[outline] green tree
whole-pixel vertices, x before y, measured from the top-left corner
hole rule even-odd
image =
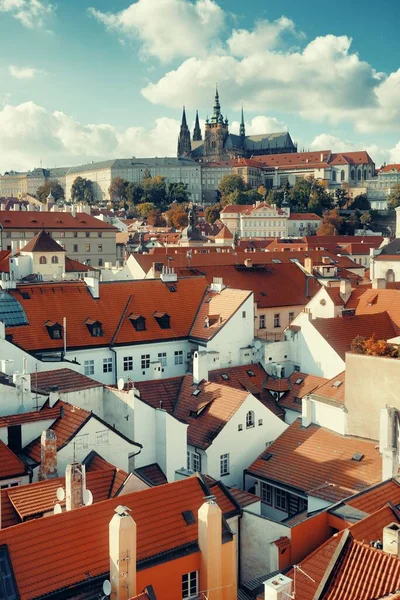
[[[365,212],[361,215],[360,219],[360,223],[364,226],[365,226],[369,225],[372,221],[372,217],[370,213],[369,212]]]
[[[213,224],[214,223],[220,218],[221,204],[217,204],[210,206],[208,206],[205,210],[205,214],[206,220],[209,224]]]
[[[339,208],[340,209],[344,207],[349,201],[349,198],[347,190],[343,188],[339,188],[335,190],[335,194],[334,195],[336,204]]]
[[[74,181],[71,187],[71,198],[73,202],[82,202],[86,203],[90,205],[94,204],[94,197],[92,181],[88,179],[78,176]]]
[[[218,189],[221,195],[222,201],[224,198],[237,191],[242,192],[247,191],[248,187],[243,178],[236,174],[228,174],[223,177],[218,185]]]
[[[65,198],[64,190],[57,180],[47,180],[43,185],[39,187],[36,193],[36,197],[42,202],[45,203],[49,194],[51,193],[56,201],[61,200]]]
[[[355,209],[364,210],[369,210],[371,207],[366,194],[358,194],[354,199],[349,206],[349,208],[355,210]]]
[[[313,181],[313,178],[308,177],[306,178],[302,178],[297,181],[296,182],[290,191],[289,198],[290,204],[295,208],[300,211],[304,211],[307,209],[311,193]]]
[[[115,177],[112,181],[108,189],[109,195],[114,208],[121,206],[121,204],[126,202],[126,194],[128,183],[128,181],[120,177]]]
[[[308,210],[317,214],[322,215],[324,211],[332,209],[333,205],[332,199],[325,186],[319,181],[312,178],[313,180],[311,183],[311,191],[309,200],[308,205]]]
[[[138,214],[140,218],[147,218],[148,215],[150,211],[154,210],[154,204],[150,202],[145,202],[137,205],[135,208],[136,213]]]
[[[166,198],[167,202],[170,203],[174,202],[181,203],[188,203],[190,199],[190,193],[188,190],[188,184],[181,182],[174,183],[170,183],[167,185]]]
[[[140,183],[129,182],[126,187],[125,196],[126,194],[126,202],[130,205],[136,205],[141,203],[143,196],[144,192],[143,187]]]
[[[151,174],[149,169],[147,168],[146,167],[143,174],[143,178],[141,179],[151,179]]]
[[[388,198],[388,208],[393,210],[399,206],[400,206],[400,184],[396,183],[393,188]]]
[[[166,188],[165,177],[157,176],[153,178],[144,178],[142,181],[143,192],[142,201],[145,202],[150,202],[157,206],[162,205],[166,203]]]

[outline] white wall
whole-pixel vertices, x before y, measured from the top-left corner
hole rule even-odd
[[[330,318],[337,317],[341,312],[341,307],[335,307],[334,303],[324,287],[322,287],[312,299],[308,302],[307,307],[311,314],[313,319],[318,318]]]
[[[170,415],[164,410],[159,409],[155,409],[156,433],[156,460],[166,476],[168,481],[171,482],[175,480],[175,471],[186,464],[187,438],[187,425],[179,421]]]
[[[100,417],[104,418],[103,404],[104,406],[103,397],[103,386],[93,388],[80,390],[69,392],[59,392],[59,397],[66,402],[76,406],[93,412]]]
[[[311,413],[312,423],[328,429],[345,436],[347,429],[347,414],[344,408],[331,405],[317,400],[311,396]]]

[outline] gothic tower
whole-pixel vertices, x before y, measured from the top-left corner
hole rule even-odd
[[[191,156],[191,141],[189,127],[188,129],[186,118],[185,107],[183,107],[182,120],[178,140],[178,144],[177,155],[179,159],[181,157],[186,158]]]
[[[216,90],[213,111],[213,115],[211,119],[206,121],[205,130],[205,134],[204,151],[203,156],[209,159],[216,160],[223,158],[224,152],[224,145],[229,133],[228,124],[228,119],[224,119],[221,110],[219,99],[218,87]]]
[[[246,138],[245,129],[245,125],[244,118],[243,107],[242,105],[241,114],[241,118],[240,129],[239,133],[241,142],[241,146],[243,149],[244,151],[245,147],[245,136]]]
[[[199,121],[198,112],[196,109],[196,116],[195,125],[193,133],[193,141],[200,141],[202,140],[202,136]]]

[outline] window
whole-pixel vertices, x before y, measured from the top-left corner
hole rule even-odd
[[[242,317],[243,319],[246,318],[246,311],[242,311]]]
[[[157,354],[159,355],[158,356],[159,362],[160,362],[162,367],[166,367],[167,365],[167,353],[165,352],[161,352]]]
[[[99,267],[103,266],[103,259],[99,258],[101,259],[98,259],[98,266],[101,266]]]
[[[84,374],[87,376],[94,375],[94,360],[88,360],[84,361]]]
[[[55,322],[54,323],[48,322],[45,323],[49,335],[51,339],[61,339],[62,337],[62,327],[59,323]]]
[[[58,234],[60,238],[64,238],[65,236],[65,232],[59,232]]]
[[[272,506],[273,500],[273,490],[272,486],[264,482],[260,482],[260,493],[262,501],[271,506]]]
[[[189,573],[182,575],[182,599],[187,599],[196,598],[198,595],[198,571],[194,571]]]
[[[98,252],[102,252],[103,250],[103,246],[102,244],[98,244]]]
[[[47,258],[45,256],[41,256],[39,260],[39,263],[42,264],[47,264]]]
[[[6,600],[17,600],[18,597],[15,585],[14,578],[11,561],[9,556],[8,549],[6,545],[0,547],[0,598]]]
[[[102,232],[98,232],[98,234],[97,234],[99,238],[102,238]]]
[[[265,315],[260,315],[259,318],[259,328],[261,329],[265,329],[266,327],[266,319]]]
[[[358,181],[361,181],[362,172],[363,171],[359,170],[358,169],[357,176]]]
[[[78,232],[74,232],[73,235],[74,238],[77,238],[78,236]]]
[[[90,252],[90,244],[86,244],[85,246],[85,250],[86,252]]]
[[[246,428],[249,428],[254,427],[255,423],[254,417],[254,413],[253,411],[249,411],[246,415]]]
[[[345,179],[345,172],[346,171],[342,170],[341,171],[340,178],[342,183]]]
[[[73,246],[73,252],[78,252],[78,246],[79,245],[75,244]]]
[[[125,371],[129,371],[133,370],[133,357],[131,356],[127,356],[123,358],[123,370]]]
[[[262,426],[263,425],[263,421],[264,420],[260,419],[258,421],[258,426]]]
[[[278,488],[275,488],[275,508],[287,512],[287,492]]]
[[[188,470],[196,472],[201,472],[201,455],[196,452],[192,452],[188,451],[187,454],[187,466]]]
[[[148,354],[144,354],[146,355],[141,355],[141,369],[148,369],[150,365],[150,355]]]
[[[85,234],[87,239],[88,238],[90,237],[90,232],[86,232]]]
[[[229,453],[225,453],[227,454],[222,454],[220,457],[220,476],[228,475],[229,473]]]
[[[336,172],[334,169],[332,172],[332,181],[335,182],[336,182]]]
[[[146,330],[146,320],[143,316],[139,315],[131,315],[129,318],[131,321],[136,331],[142,331]]]
[[[274,327],[276,328],[280,327],[280,314],[278,313],[276,314],[274,314]]]
[[[238,426],[238,431],[242,431],[243,430],[243,426],[244,425],[240,424]]]
[[[112,372],[113,368],[113,361],[111,357],[109,358],[104,358],[103,361],[103,373],[107,373]]]
[[[104,430],[96,432],[95,437],[95,441],[96,445],[101,445],[110,443],[109,442],[109,431],[107,430]]]
[[[86,322],[86,324],[90,333],[92,337],[101,337],[103,336],[103,332],[102,325],[99,321],[95,321],[88,319]]]
[[[52,256],[51,260],[52,264],[58,264],[59,261],[57,256]]]
[[[169,314],[156,312],[154,315],[154,317],[156,320],[161,329],[169,329],[170,327],[170,318]]]
[[[175,351],[174,354],[174,364],[176,365],[183,364],[183,351]]]
[[[88,449],[89,446],[88,441],[88,434],[84,434],[80,435],[77,435],[74,440],[75,448],[75,450],[84,450]]]
[[[294,312],[289,312],[289,326],[294,319]]]

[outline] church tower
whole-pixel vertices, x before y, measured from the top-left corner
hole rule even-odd
[[[189,127],[188,129],[186,118],[185,107],[183,107],[182,119],[178,141],[178,145],[177,154],[178,158],[187,158],[191,156],[191,141]]]
[[[193,133],[193,141],[200,141],[202,140],[202,136],[199,121],[198,112],[196,109],[196,116],[195,125]]]
[[[245,129],[245,125],[244,118],[243,107],[242,105],[241,112],[241,118],[240,129],[239,133],[241,142],[241,146],[245,151],[245,136],[246,138]]]
[[[218,87],[216,90],[213,111],[213,115],[211,119],[206,121],[205,130],[205,134],[204,151],[203,156],[210,160],[218,160],[223,159],[225,143],[229,133],[228,124],[229,126],[228,119],[224,119],[221,110],[219,99]]]

